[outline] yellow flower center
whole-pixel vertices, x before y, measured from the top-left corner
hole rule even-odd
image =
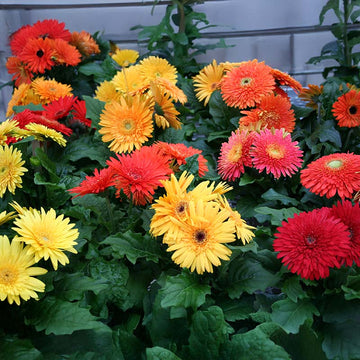
[[[278,144],[271,144],[267,146],[266,151],[268,155],[272,158],[276,159],[280,159],[284,158],[285,152],[283,147]]]
[[[228,155],[228,160],[233,163],[236,163],[241,158],[242,154],[242,144],[238,144],[234,146],[233,146],[229,152]]]
[[[198,244],[203,244],[207,239],[207,232],[205,230],[201,229],[198,229],[194,232],[193,237],[194,241]]]
[[[246,78],[242,78],[240,82],[241,86],[245,86],[249,85],[252,81],[252,78],[248,77],[244,77]]]
[[[133,131],[134,124],[133,120],[129,118],[130,119],[124,119],[122,123],[124,130],[130,132],[132,129]]]
[[[276,112],[263,110],[259,114],[259,119],[264,123],[268,123],[266,124],[272,125],[277,122],[280,118],[280,115],[277,113]]]
[[[18,271],[12,267],[8,266],[6,267],[0,268],[0,284],[7,285],[9,286],[14,285],[18,277]]]
[[[332,169],[336,169],[334,170],[341,168],[343,164],[343,161],[341,160],[333,160],[329,161],[326,165],[328,167]]]
[[[47,232],[42,232],[37,236],[36,240],[39,245],[43,245],[48,246],[52,241]]]

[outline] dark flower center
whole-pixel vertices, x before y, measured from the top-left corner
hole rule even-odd
[[[194,233],[194,238],[196,242],[200,244],[204,242],[206,239],[206,232],[203,230],[196,230],[195,235]]]
[[[315,243],[316,239],[312,236],[307,236],[306,238],[306,242],[310,245]]]
[[[353,107],[352,105],[349,109],[349,113],[352,115],[356,114],[357,112],[357,107],[353,105]]]
[[[36,54],[40,59],[44,54],[44,53],[41,49],[37,51]]]

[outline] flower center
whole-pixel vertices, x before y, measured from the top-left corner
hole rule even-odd
[[[211,91],[215,91],[218,87],[219,82],[218,84],[218,82],[213,82],[212,84],[211,82],[210,89]]]
[[[188,203],[185,201],[180,201],[177,205],[175,209],[176,214],[180,216],[182,216],[185,212],[188,207]]]
[[[270,127],[277,127],[272,125],[276,125],[280,118],[280,115],[277,113],[276,112],[263,110],[259,114],[259,118],[263,123],[267,123],[269,126]]]
[[[329,161],[326,165],[330,168],[333,169],[337,169],[341,167],[342,167],[343,163],[343,161],[341,160],[331,160],[333,161]]]
[[[196,230],[193,236],[196,243],[201,244],[205,242],[207,238],[207,236],[206,231],[202,229],[197,229],[199,230]]]
[[[284,158],[285,152],[283,147],[278,144],[271,144],[267,146],[266,151],[269,156],[274,159],[280,159]]]
[[[36,57],[37,55],[40,59],[44,54],[44,53],[41,49],[36,52]]]
[[[17,271],[14,269],[9,267],[5,267],[0,269],[0,284],[7,285],[13,285],[16,281],[18,277],[18,271]]]
[[[132,130],[134,124],[132,119],[124,119],[123,122],[123,129],[124,127],[125,131],[129,131],[128,132]]]
[[[240,82],[241,86],[245,86],[249,85],[252,81],[252,78],[248,77],[244,77],[246,78],[242,78]]]
[[[349,108],[349,112],[352,116],[353,115],[357,113],[357,107],[353,105]]]
[[[305,240],[306,240],[307,244],[311,245],[315,243],[316,239],[312,236],[307,236]]]
[[[238,145],[233,146],[229,152],[228,155],[228,160],[233,163],[234,163],[238,162],[242,155],[242,145],[240,144],[236,144]]]
[[[1,167],[0,168],[0,175],[2,175],[7,172],[8,168],[8,167],[3,166]]]

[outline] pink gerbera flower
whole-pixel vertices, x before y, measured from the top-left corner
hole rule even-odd
[[[302,164],[302,155],[303,153],[298,146],[298,141],[292,141],[290,134],[285,132],[281,129],[265,129],[256,135],[253,142],[253,146],[250,151],[253,162],[253,166],[261,172],[265,169],[267,174],[272,173],[276,179],[282,175],[285,176],[290,176],[295,173]]]

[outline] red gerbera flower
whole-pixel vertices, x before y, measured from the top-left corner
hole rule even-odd
[[[120,197],[121,189],[127,197],[132,200],[135,205],[144,205],[148,202],[152,201],[155,189],[162,185],[160,180],[166,180],[172,172],[167,159],[152,147],[145,146],[129,154],[117,154],[117,159],[111,158],[106,163],[112,168],[115,175],[115,186],[117,189],[116,196]]]
[[[353,206],[352,202],[348,200],[345,200],[342,202],[339,201],[335,206],[334,204],[330,211],[330,215],[340,219],[348,228],[350,233],[350,251],[343,257],[339,259],[341,264],[345,263],[348,266],[352,266],[354,261],[357,266],[360,266],[360,206],[358,202]]]
[[[29,39],[22,52],[19,55],[19,59],[25,63],[31,72],[36,73],[44,73],[46,69],[50,69],[55,64],[52,58],[54,52],[49,39],[37,38],[39,39]]]
[[[94,171],[93,176],[86,176],[84,180],[80,184],[79,186],[73,188],[68,190],[71,194],[78,194],[73,197],[74,198],[79,196],[83,196],[87,194],[95,194],[103,192],[108,188],[115,185],[114,178],[114,174],[112,168],[105,168],[100,170],[96,169]]]
[[[228,71],[221,81],[221,93],[226,104],[232,107],[238,107],[242,109],[248,107],[252,107],[259,103],[262,97],[272,92],[275,86],[275,80],[271,73],[271,68],[262,62],[259,63],[255,58],[254,60],[240,63],[240,65]]]
[[[17,56],[22,52],[25,46],[29,40],[35,38],[33,27],[30,25],[24,25],[16,31],[10,35],[10,47],[13,54]]]
[[[10,57],[7,59],[6,66],[9,74],[13,74],[12,79],[15,83],[15,87],[19,87],[20,84],[24,83],[29,84],[34,75],[27,69],[26,64],[21,61],[18,57]]]
[[[218,161],[218,171],[221,176],[224,180],[233,181],[241,176],[245,171],[244,166],[252,167],[252,160],[250,154],[250,148],[252,144],[254,137],[254,133],[250,132],[237,130],[238,131],[233,132],[229,138],[228,141],[223,143],[220,150],[220,155]]]
[[[81,59],[81,55],[80,53],[75,46],[69,44],[69,43],[62,39],[55,39],[52,44],[54,52],[53,57],[57,64],[64,64],[68,66],[74,66],[80,63]]]
[[[51,102],[43,106],[44,110],[43,115],[47,117],[48,119],[52,119],[57,120],[67,116],[71,110],[76,101],[77,97],[73,96],[65,96]]]
[[[288,86],[290,87],[298,93],[302,91],[302,85],[290,75],[277,69],[271,68],[271,73],[274,77],[277,84],[284,86]]]
[[[298,141],[292,141],[290,133],[286,133],[281,129],[272,129],[274,130],[264,129],[254,137],[253,146],[249,151],[253,161],[253,166],[261,172],[265,169],[267,174],[272,173],[276,179],[282,175],[285,176],[290,176],[298,170],[302,163],[302,157],[303,151],[298,146]]]
[[[77,100],[73,106],[73,119],[79,121],[88,127],[91,127],[91,119],[86,118],[86,102],[82,100]]]
[[[55,19],[47,19],[40,21],[40,20],[33,24],[32,31],[35,37],[46,39],[44,38],[57,39],[62,39],[68,42],[71,40],[71,32],[65,28],[65,23],[59,21]]]
[[[337,218],[329,216],[328,209],[316,209],[310,212],[304,212],[297,214],[283,222],[281,226],[277,228],[273,245],[274,250],[278,252],[277,257],[282,259],[283,264],[287,266],[292,273],[296,273],[303,278],[312,280],[321,278],[325,278],[329,276],[329,269],[333,267],[340,267],[339,256],[344,257],[348,254],[350,247],[349,232],[346,225]]]
[[[181,143],[176,144],[163,142],[160,141],[153,145],[153,147],[159,150],[161,154],[171,159],[173,163],[172,162],[172,167],[177,170],[180,165],[186,164],[186,158],[190,157],[194,155],[198,154],[198,165],[199,169],[198,174],[200,177],[204,176],[208,169],[207,165],[207,161],[201,153],[201,150],[196,149],[190,146],[186,146],[185,144]]]
[[[301,184],[312,192],[321,196],[332,197],[337,193],[341,199],[352,197],[353,192],[360,190],[360,155],[355,155],[352,153],[337,153],[322,157],[310,163],[306,168],[301,171]]]
[[[247,126],[253,123],[260,122],[261,128],[267,127],[268,128],[283,129],[288,132],[293,132],[295,125],[295,117],[294,112],[291,108],[291,102],[287,98],[273,94],[268,94],[270,95],[263,96],[257,108],[249,111],[242,111],[241,113],[247,115],[240,119],[240,125]]]
[[[339,126],[344,127],[355,127],[360,126],[360,93],[355,90],[351,90],[338,98],[337,101],[333,104],[332,111],[337,121]]]

